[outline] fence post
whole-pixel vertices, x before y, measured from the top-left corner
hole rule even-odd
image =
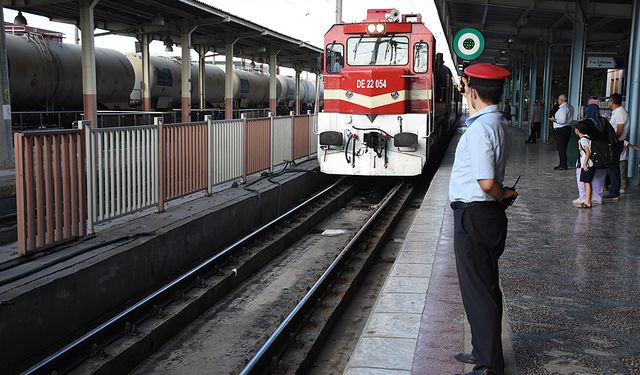
[[[270,130],[269,136],[270,142],[270,165],[269,172],[273,172],[274,162],[274,148],[275,150],[274,138],[273,133],[274,135],[274,117],[272,112],[268,112],[268,116],[270,120],[270,127],[269,132]]]
[[[83,131],[85,139],[85,154],[86,176],[87,222],[86,226],[88,235],[93,235],[94,233],[95,193],[94,181],[95,175],[94,159],[95,155],[91,133],[92,126],[91,121],[77,121],[77,127]]]
[[[295,160],[295,116],[294,111],[290,111],[291,123],[291,137],[292,135],[291,142],[291,162],[293,163]]]
[[[242,151],[243,159],[243,168],[242,183],[247,183],[248,167],[248,127],[246,115],[245,113],[241,113],[240,115],[243,123],[243,153]]]
[[[157,151],[158,165],[158,174],[157,172],[158,179],[157,184],[158,198],[158,202],[157,213],[161,213],[164,212],[165,202],[165,169],[166,165],[165,160],[165,141],[163,126],[163,118],[159,117],[154,117],[154,123],[157,127],[158,137]]]
[[[213,165],[212,161],[213,133],[213,115],[205,115],[204,118],[207,124],[207,195],[211,195],[213,188],[213,173],[212,169]]]
[[[308,152],[307,159],[311,159],[312,149],[312,139],[313,133],[311,129],[312,129],[312,117],[311,110],[307,110],[308,122],[308,127],[307,125],[308,133]]]
[[[16,204],[17,236],[18,253],[24,256],[27,252],[27,243],[26,214],[26,196],[24,186],[24,134],[20,132],[16,132],[14,135],[14,149],[15,171]]]

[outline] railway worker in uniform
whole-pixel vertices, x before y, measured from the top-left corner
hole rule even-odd
[[[486,375],[491,374],[504,375],[504,363],[501,341],[502,295],[499,284],[498,260],[504,249],[507,232],[507,220],[505,209],[518,195],[514,189],[503,186],[506,161],[506,142],[503,128],[504,120],[497,107],[503,90],[503,80],[511,75],[507,69],[491,64],[476,64],[468,67],[464,71],[468,78],[462,78],[461,88],[470,107],[470,116],[466,121],[467,129],[460,139],[456,151],[449,187],[449,196],[454,215],[454,246],[457,270],[463,303],[471,329],[473,349],[472,353],[458,353],[453,357],[462,362],[475,364],[474,370],[465,375]]]

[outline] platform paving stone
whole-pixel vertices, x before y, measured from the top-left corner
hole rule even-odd
[[[396,260],[397,264],[432,264],[434,260],[434,254],[432,253],[410,251],[404,250]]]
[[[421,313],[424,307],[425,294],[405,293],[385,293],[387,292],[381,294],[375,307],[375,312],[398,312],[417,313]]]
[[[387,279],[385,287],[385,292],[390,293],[409,293],[426,294],[428,287],[429,282],[429,278],[425,277],[396,277],[392,276]]]
[[[364,336],[360,340],[362,344],[358,346],[352,355],[350,362],[350,367],[365,367],[381,369],[402,370],[410,370],[416,343],[416,339],[373,337]]]
[[[343,374],[348,375],[409,375],[411,371],[395,370],[382,369],[366,368],[350,368]]]
[[[412,314],[408,313],[378,313],[372,314],[363,333],[365,337],[368,336],[398,338],[405,338],[416,339],[418,335],[418,331],[421,319],[421,314],[419,313]]]

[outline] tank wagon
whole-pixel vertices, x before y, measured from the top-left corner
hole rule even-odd
[[[322,172],[330,174],[352,175],[407,176],[420,174],[440,142],[450,134],[459,110],[460,96],[453,83],[451,71],[442,64],[442,54],[437,53],[435,37],[424,25],[420,14],[400,14],[396,9],[369,9],[365,20],[358,23],[333,25],[326,34],[323,69],[324,85],[324,111],[318,114],[319,149],[318,157]]]
[[[10,75],[10,87],[12,95],[12,109],[17,110],[71,110],[82,109],[81,47],[77,45],[48,41],[33,35],[17,36],[6,34]],[[112,49],[96,48],[97,101],[100,109],[123,110],[138,109],[141,105],[142,60],[140,54],[127,55]],[[152,106],[155,110],[179,108],[181,101],[181,60],[176,58],[150,56],[150,83]],[[269,76],[260,72],[234,69],[233,74],[235,107],[240,108],[268,108],[269,96]],[[207,107],[224,107],[224,69],[208,63],[205,67],[206,97]],[[280,108],[292,110],[295,106],[295,79],[287,76],[277,76],[278,103]],[[300,80],[300,99],[302,108],[312,108],[315,100],[315,87],[311,81]],[[194,108],[199,107],[198,82],[198,64],[191,64],[192,104]]]

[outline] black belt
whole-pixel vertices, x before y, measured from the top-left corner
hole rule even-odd
[[[450,203],[451,209],[476,208],[491,208],[495,207],[504,209],[505,206],[501,203],[497,201],[479,201],[466,203],[466,202],[455,201]]]

